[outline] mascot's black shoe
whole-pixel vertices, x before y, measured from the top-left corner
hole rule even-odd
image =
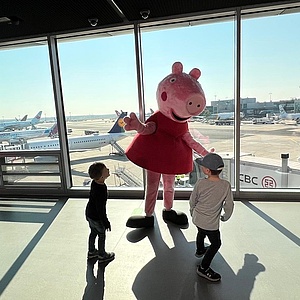
[[[154,216],[146,217],[148,216],[131,216],[127,221],[126,226],[132,228],[147,228],[154,227]]]
[[[187,225],[188,225],[188,219],[186,215],[182,212],[177,212],[173,210],[167,211],[165,208],[162,213],[163,220],[166,222],[170,222],[174,224],[182,226]]]

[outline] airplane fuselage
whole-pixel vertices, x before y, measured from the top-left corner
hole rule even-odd
[[[127,112],[122,112],[117,119],[111,129],[107,133],[101,134],[95,134],[80,136],[67,136],[68,146],[70,151],[83,151],[91,149],[100,148],[104,146],[111,145],[115,148],[117,148],[117,151],[123,155],[124,153],[123,149],[116,142],[128,136],[123,128],[124,124],[123,118],[126,116]],[[46,139],[32,140],[21,145],[22,149],[39,151],[40,150],[53,150],[60,149],[60,145],[59,138],[50,138]],[[14,150],[11,146],[7,148],[7,145],[0,145],[2,150]],[[57,129],[55,126],[50,129],[51,133],[55,132]]]
[[[234,120],[235,114],[234,112],[225,112],[221,113],[218,113],[217,115],[217,119],[220,120]],[[240,114],[240,118],[243,118],[244,117],[244,113],[242,111]]]
[[[5,122],[0,124],[0,129],[5,130],[20,130],[26,127],[28,127],[34,125],[34,122],[30,121],[12,121],[10,122]]]
[[[15,131],[0,132],[0,142],[5,141],[11,142],[15,142],[19,141],[23,139],[29,139],[43,137],[49,135],[50,131],[51,130],[43,129],[39,129],[35,130],[31,130]]]
[[[70,151],[75,150],[86,150],[96,148],[100,148],[109,144],[113,144],[118,141],[128,136],[123,133],[105,133],[107,134],[95,135],[91,135],[72,137],[68,137],[68,145]],[[53,139],[36,141],[31,141],[25,144],[25,149],[32,150],[39,150],[60,149],[60,145],[58,137]]]
[[[23,121],[19,120],[13,121],[4,122],[0,123],[0,131],[11,130],[20,130],[27,127],[36,125],[37,124],[40,122],[40,119],[42,112],[41,110],[34,118],[28,121]]]

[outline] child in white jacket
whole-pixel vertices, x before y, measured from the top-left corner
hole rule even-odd
[[[192,193],[190,197],[190,211],[193,223],[197,226],[198,232],[196,240],[196,257],[201,257],[204,255],[202,262],[197,268],[197,274],[211,281],[218,281],[221,279],[221,275],[213,271],[210,267],[211,262],[221,246],[221,240],[219,228],[220,221],[226,221],[231,217],[234,207],[233,196],[230,183],[225,180],[220,178],[219,175],[224,167],[224,163],[221,157],[215,153],[208,153],[205,157],[196,159],[196,162],[200,164],[203,172],[207,177],[203,179],[199,179],[195,185]],[[204,240],[207,235],[211,245],[205,249]]]

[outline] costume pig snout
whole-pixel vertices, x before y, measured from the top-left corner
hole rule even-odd
[[[205,107],[206,102],[204,98],[200,95],[198,94],[194,94],[196,95],[193,95],[187,99],[186,108],[189,113],[189,114],[193,115],[197,115],[201,113],[202,112],[204,107]]]

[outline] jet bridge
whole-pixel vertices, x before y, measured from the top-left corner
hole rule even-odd
[[[119,178],[123,180],[126,186],[133,187],[143,187],[143,183],[142,180],[135,175],[124,167],[117,167],[113,173],[115,175]]]

